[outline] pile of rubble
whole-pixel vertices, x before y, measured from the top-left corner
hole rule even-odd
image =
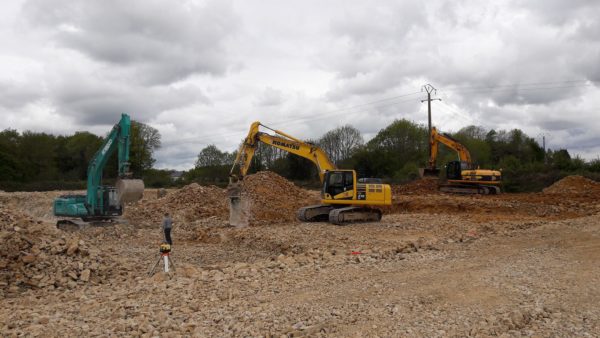
[[[225,190],[215,186],[201,186],[196,183],[192,183],[176,191],[167,193],[166,196],[151,200],[144,199],[127,207],[125,216],[130,221],[137,225],[153,225],[158,226],[161,222],[163,217],[166,212],[170,213],[176,222],[191,222],[203,218],[214,217],[225,220],[228,214],[227,197]]]
[[[193,183],[162,197],[150,200],[144,199],[127,207],[125,217],[134,225],[159,226],[166,211],[170,213],[176,222],[185,227],[190,224],[212,217],[216,220],[227,220],[229,216],[229,201],[227,191],[215,186],[203,186]],[[269,171],[265,171],[244,177],[241,187],[241,194],[245,209],[250,224],[268,223],[275,221],[295,221],[298,208],[304,206],[319,203],[318,193],[309,191],[301,188],[277,174]]]
[[[438,179],[417,179],[417,180],[410,182],[406,184],[392,186],[392,195],[412,195],[429,194],[433,194],[438,192]]]
[[[543,189],[543,193],[548,194],[577,194],[596,193],[600,193],[600,183],[584,177],[577,175],[571,175],[573,176],[568,176],[556,182],[547,188]]]
[[[25,213],[37,219],[41,219],[49,221],[56,221],[56,217],[54,217],[52,207],[54,199],[67,192],[59,191],[49,191],[45,192],[12,192],[8,193],[4,192],[0,192],[0,204],[21,210]],[[86,194],[82,191],[77,191],[75,192],[68,192],[69,194],[75,193],[78,194]]]
[[[319,199],[318,194],[301,188],[276,173],[268,171],[264,171],[244,177],[242,191],[242,198],[248,201],[248,212],[250,224],[265,223],[276,221],[295,221],[298,209],[301,207],[319,203]]]
[[[0,295],[4,296],[14,294],[26,289],[37,288],[46,288],[50,289],[61,288],[71,289],[89,283],[102,283],[109,274],[107,259],[95,248],[82,240],[76,235],[65,233],[55,228],[52,224],[34,220],[29,216],[15,211],[4,206],[0,206],[0,241],[2,245],[0,249]]]

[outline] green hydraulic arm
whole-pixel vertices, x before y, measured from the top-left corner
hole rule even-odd
[[[129,161],[130,139],[131,121],[129,115],[122,114],[120,121],[114,126],[101,147],[94,156],[88,166],[87,175],[87,205],[91,210],[94,215],[102,212],[101,203],[101,191],[103,171],[108,160],[117,148],[118,150],[118,177],[122,179],[130,177],[129,167],[130,165]]]

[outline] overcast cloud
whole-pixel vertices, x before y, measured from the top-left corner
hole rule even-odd
[[[32,130],[63,134],[86,129],[102,136],[123,112],[160,130],[164,145],[157,154],[158,167],[190,169],[198,152],[210,142],[230,152],[245,135],[250,123],[256,119],[302,138],[315,138],[334,127],[349,123],[360,129],[367,139],[396,118],[406,118],[422,123],[427,119],[421,86],[427,82],[435,86],[442,101],[433,103],[433,123],[447,132],[472,124],[498,129],[520,128],[535,138],[544,134],[551,149],[564,148],[589,160],[600,155],[600,2],[592,0],[425,1],[310,1],[245,0],[171,1],[147,0],[116,1],[31,0],[3,2],[0,13],[0,129]]]

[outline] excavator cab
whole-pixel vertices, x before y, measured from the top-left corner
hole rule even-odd
[[[329,199],[353,199],[354,193],[355,172],[351,170],[337,170],[333,171],[326,171],[323,188],[323,194],[324,198]]]
[[[463,162],[459,161],[452,161],[447,163],[446,168],[446,178],[449,180],[458,180],[462,179]]]

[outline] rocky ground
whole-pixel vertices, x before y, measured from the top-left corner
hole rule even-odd
[[[544,193],[491,196],[460,196],[439,194],[420,183],[395,189],[394,204],[379,223],[356,224],[342,227],[323,223],[300,223],[271,211],[286,200],[267,197],[272,193],[292,189],[278,177],[261,174],[255,184],[273,184],[272,189],[246,189],[254,202],[259,200],[258,215],[248,228],[229,228],[219,188],[194,186],[170,192],[159,200],[154,192],[147,192],[143,201],[131,207],[126,220],[106,228],[91,227],[73,233],[56,230],[48,209],[56,193],[0,193],[0,235],[4,247],[0,252],[0,324],[2,336],[237,336],[315,336],[356,337],[439,336],[597,336],[600,331],[600,265],[600,199],[594,183],[573,178],[558,182]],[[159,257],[158,247],[161,237],[155,218],[164,211],[162,204],[176,209],[173,257],[176,273],[147,275]],[[314,194],[293,190],[294,204],[314,199]]]

